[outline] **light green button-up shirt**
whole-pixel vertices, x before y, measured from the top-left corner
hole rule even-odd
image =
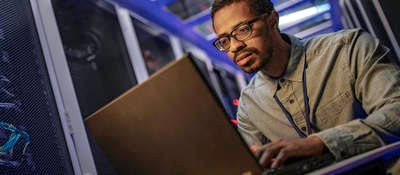
[[[239,131],[249,145],[261,145],[264,137],[271,141],[279,139],[293,139],[300,137],[274,99],[274,94],[278,97],[300,130],[307,134],[303,93],[303,84],[302,79],[303,71],[306,71],[307,89],[312,127],[312,135],[319,137],[338,160],[370,150],[400,138],[400,74],[398,66],[388,58],[389,49],[381,45],[378,41],[362,30],[349,30],[323,35],[307,40],[303,40],[290,36],[291,48],[289,63],[283,77],[279,79],[272,79],[260,72],[255,75],[246,88],[242,90],[237,116]],[[308,67],[304,70],[304,61]]]

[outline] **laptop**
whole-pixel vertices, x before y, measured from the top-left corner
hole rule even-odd
[[[85,120],[86,125],[96,142],[102,149],[119,174],[149,174],[153,175],[162,174],[194,174],[244,175],[261,174],[263,170],[259,165],[237,131],[216,95],[209,85],[190,55],[186,56],[168,65],[141,84],[134,87],[99,110]]]

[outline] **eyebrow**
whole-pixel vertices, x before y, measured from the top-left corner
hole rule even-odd
[[[231,32],[238,28],[239,26],[248,22],[249,20],[245,20],[243,21],[242,21],[238,23],[234,26],[229,34],[227,33],[223,33],[218,35],[218,37],[228,36]],[[249,19],[251,20],[253,19]]]

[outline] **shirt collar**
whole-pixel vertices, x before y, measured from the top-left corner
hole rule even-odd
[[[283,76],[282,77],[278,79],[274,79],[266,75],[264,75],[260,70],[257,74],[258,77],[255,82],[255,88],[266,85],[270,91],[269,93],[271,97],[276,93],[277,89],[278,80],[281,79],[289,80],[293,81],[302,82],[303,67],[304,61],[304,46],[302,40],[294,36],[287,34],[282,34],[282,36],[285,40],[289,40],[291,44],[290,54],[289,59],[288,65]]]
[[[302,75],[304,67],[303,65],[304,63],[304,58],[303,60],[304,54],[304,46],[302,40],[292,35],[282,34],[290,39],[291,43],[291,48],[289,60],[287,67],[284,74],[281,79],[282,79],[301,82],[302,80]]]

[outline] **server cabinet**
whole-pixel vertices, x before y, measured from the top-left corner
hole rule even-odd
[[[42,26],[38,25],[41,21],[37,7],[36,1],[20,0],[1,0],[0,5],[0,124],[0,174],[80,174],[81,172],[72,138],[69,128],[67,127],[65,110],[57,81],[54,72],[53,62],[55,58],[51,58],[44,38]]]

